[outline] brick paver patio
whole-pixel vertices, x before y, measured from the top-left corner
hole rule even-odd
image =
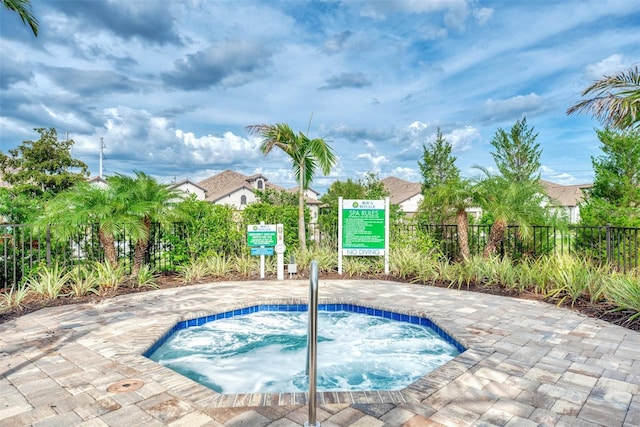
[[[343,280],[320,280],[320,302],[346,302],[404,313],[426,315],[467,347],[467,351],[406,389],[394,392],[320,393],[317,418],[323,427],[434,426],[640,426],[640,333],[540,302],[385,281]],[[118,297],[93,304],[47,308],[0,325],[0,426],[261,426],[279,427],[302,426],[308,418],[305,393],[221,395],[141,356],[141,354],[178,321],[262,303],[306,302],[309,281],[288,281],[224,282],[161,290]],[[109,387],[118,383],[122,385],[117,391]]]

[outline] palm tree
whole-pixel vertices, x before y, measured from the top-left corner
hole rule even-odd
[[[477,200],[483,209],[493,216],[493,222],[483,254],[485,258],[493,256],[503,239],[509,224],[519,225],[518,231],[521,237],[526,238],[531,234],[533,221],[546,217],[546,211],[542,206],[543,190],[538,181],[526,181],[520,182],[510,181],[502,176],[490,174],[486,169],[480,168],[487,176],[477,184],[475,194]]]
[[[58,194],[46,204],[43,215],[35,222],[41,229],[51,224],[54,235],[61,239],[68,239],[82,230],[95,224],[97,225],[99,240],[104,252],[106,260],[114,267],[118,267],[118,259],[115,247],[115,237],[127,224],[127,218],[114,202],[114,195],[110,188],[100,188],[81,181],[70,189]]]
[[[298,228],[299,244],[301,249],[306,249],[306,239],[304,213],[305,203],[304,194],[313,180],[317,168],[319,167],[325,176],[330,173],[331,168],[335,165],[337,159],[333,150],[322,138],[310,139],[300,131],[297,135],[287,124],[278,123],[274,125],[261,124],[249,126],[245,129],[251,134],[258,135],[263,138],[260,149],[264,155],[268,154],[274,147],[279,148],[290,157],[294,174],[299,184],[299,219]]]
[[[114,194],[114,202],[122,211],[127,218],[127,231],[134,241],[134,256],[131,274],[135,276],[142,266],[148,247],[152,223],[169,224],[173,218],[173,209],[180,196],[180,192],[158,182],[153,178],[142,172],[135,171],[135,178],[123,175],[117,175],[106,178]]]
[[[569,108],[567,114],[586,111],[602,121],[605,126],[611,126],[621,129],[640,127],[640,68],[636,66],[612,76],[605,76],[600,80],[596,82],[583,91],[582,95],[595,94],[593,98],[581,101]]]
[[[35,37],[37,37],[38,33],[38,23],[32,12],[30,2],[29,0],[0,0],[8,10],[14,11],[18,13],[21,19],[25,25],[29,25]]]
[[[456,175],[443,183],[431,187],[428,191],[421,204],[421,211],[431,212],[438,211],[441,213],[442,220],[447,221],[455,214],[457,228],[457,237],[460,253],[465,261],[470,258],[470,252],[468,240],[469,230],[469,223],[466,209],[471,207],[473,201],[471,181],[460,177]]]

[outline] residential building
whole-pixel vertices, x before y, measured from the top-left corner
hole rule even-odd
[[[405,213],[407,217],[413,217],[418,211],[419,206],[423,198],[421,191],[421,183],[416,183],[407,181],[393,176],[390,176],[380,180],[386,190],[389,194],[389,203],[399,205],[401,210]]]
[[[205,190],[206,194],[205,200],[217,204],[229,205],[238,210],[242,210],[249,204],[256,202],[258,198],[256,194],[258,190],[263,191],[269,189],[277,191],[285,191],[298,193],[297,187],[288,190],[282,187],[269,183],[267,178],[261,174],[257,174],[249,176],[230,170],[227,170],[222,172],[197,183],[197,185]],[[320,203],[317,199],[319,193],[311,189],[305,191],[305,200],[311,212],[312,223],[317,220],[319,207]]]
[[[106,180],[100,176],[95,176],[87,179],[87,182],[91,185],[104,189],[108,187],[108,184]]]
[[[188,179],[184,179],[171,185],[168,188],[180,191],[185,193],[185,198],[192,194],[195,195],[197,200],[205,200],[206,196],[206,190],[202,187],[194,183]]]
[[[540,182],[553,205],[549,208],[558,210],[566,215],[570,223],[578,223],[580,219],[579,205],[584,199],[585,194],[583,190],[590,188],[593,184],[566,185],[562,185],[543,180],[540,180]]]

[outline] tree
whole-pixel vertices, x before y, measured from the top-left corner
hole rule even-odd
[[[36,128],[41,138],[37,141],[24,141],[18,148],[9,150],[9,155],[0,152],[0,171],[5,181],[12,185],[11,191],[14,195],[23,194],[33,198],[42,197],[49,197],[72,187],[77,183],[83,181],[89,176],[88,167],[85,163],[72,157],[70,150],[75,141],[71,140],[58,141],[56,131],[53,127],[48,129]],[[73,173],[72,169],[80,169]]]
[[[484,251],[482,256],[487,257],[493,256],[503,239],[509,224],[518,225],[520,237],[526,238],[532,233],[531,225],[547,216],[547,211],[542,207],[543,195],[543,190],[538,181],[517,181],[508,179],[504,176],[498,175],[493,175],[487,170],[483,168],[478,168],[485,174],[485,178],[478,182],[474,193],[476,200],[485,211],[492,215],[493,221]]]
[[[30,2],[29,0],[1,0],[4,5],[8,10],[13,11],[18,13],[22,21],[25,25],[29,25],[35,37],[37,37],[38,33],[38,22],[32,12]]]
[[[455,165],[456,157],[452,155],[452,146],[443,136],[440,128],[437,128],[436,140],[427,146],[423,145],[422,161],[418,160],[418,164],[422,175],[422,194],[426,196],[430,189],[443,183],[459,177],[460,171]]]
[[[242,247],[244,234],[240,230],[234,218],[234,210],[232,206],[215,204],[198,199],[193,194],[176,205],[176,217],[180,218],[180,223],[176,224],[178,233],[169,233],[168,237],[171,244],[170,255],[174,264],[179,265],[186,264],[199,258],[215,255],[229,256],[239,254]]]
[[[136,275],[141,267],[147,253],[152,224],[157,223],[165,226],[174,219],[173,209],[181,194],[178,190],[170,189],[168,185],[160,184],[152,177],[142,172],[134,171],[135,177],[126,176],[119,174],[106,179],[114,195],[114,202],[122,208],[122,212],[127,218],[126,223],[130,226],[127,230],[135,242],[134,247],[134,258],[132,268],[132,275]]]
[[[27,223],[34,219],[40,213],[42,206],[42,201],[22,194],[15,195],[7,188],[0,188],[0,223],[21,224]]]
[[[419,207],[418,218],[420,222],[443,224],[455,218],[457,226],[457,239],[462,257],[466,260],[471,256],[468,243],[468,218],[466,209],[471,206],[472,199],[471,194],[472,190],[471,181],[461,178],[459,168],[455,165],[456,157],[452,155],[452,146],[443,136],[438,127],[435,141],[427,146],[423,145],[422,161],[418,161],[422,176],[422,189],[423,199]]]
[[[277,190],[270,188],[266,188],[264,191],[256,190],[256,195],[259,203],[263,203],[268,204],[279,206],[296,206],[298,203],[298,198],[296,194],[286,190]]]
[[[582,92],[582,96],[593,94],[593,98],[580,101],[567,110],[567,114],[587,112],[601,121],[603,125],[607,127],[611,126],[623,130],[629,128],[640,128],[640,68],[636,66],[612,76],[605,76],[588,87]]]
[[[298,225],[299,243],[301,249],[306,249],[306,238],[304,212],[305,208],[304,193],[312,182],[318,166],[324,175],[329,174],[337,159],[333,150],[322,138],[310,139],[300,131],[297,135],[287,124],[278,123],[274,125],[263,124],[248,126],[247,129],[250,134],[258,135],[263,138],[260,149],[264,155],[268,154],[274,148],[279,148],[290,158],[294,174],[299,184],[299,208],[298,215],[299,221]]]
[[[66,240],[86,230],[95,224],[98,228],[98,237],[107,261],[114,267],[118,267],[118,259],[115,244],[115,236],[121,232],[127,225],[131,226],[129,216],[125,215],[122,205],[116,202],[114,193],[112,188],[101,188],[84,182],[80,182],[70,189],[60,193],[46,203],[43,215],[37,220],[36,224],[40,229],[52,224],[52,234],[60,240]]]
[[[608,224],[625,227],[640,227],[640,130],[617,131],[606,129],[597,131],[598,137],[602,144],[603,155],[591,159],[595,173],[594,186],[587,191],[587,197],[585,201],[580,207],[581,222],[585,225],[601,225]]]
[[[433,221],[428,221],[435,215],[443,220],[441,221],[436,221],[436,224],[444,224],[455,218],[457,229],[457,239],[460,252],[464,260],[470,259],[470,252],[468,240],[469,232],[469,222],[467,209],[472,206],[474,189],[470,180],[462,178],[458,176],[431,188],[424,197],[419,207],[418,218],[418,222],[426,222],[433,223]]]
[[[529,129],[525,117],[521,120],[517,120],[508,133],[501,128],[498,129],[491,142],[495,149],[492,155],[497,166],[500,172],[505,179],[516,182],[537,181],[540,177],[540,159],[542,151],[538,143],[535,142],[538,135],[533,133],[533,128]]]
[[[423,146],[422,161],[418,160],[418,164],[422,175],[421,190],[424,197],[419,209],[419,221],[438,224],[444,224],[453,218],[452,207],[447,200],[442,200],[442,197],[446,196],[446,186],[457,183],[460,179],[460,171],[455,165],[456,157],[452,155],[452,146],[443,136],[438,127],[435,141]]]

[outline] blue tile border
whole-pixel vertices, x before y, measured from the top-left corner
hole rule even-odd
[[[192,319],[184,320],[177,323],[141,355],[148,358],[161,346],[170,338],[172,334],[180,330],[202,325],[217,320],[264,311],[269,312],[304,312],[308,311],[308,304],[261,304]],[[461,353],[467,350],[464,346],[428,318],[415,315],[404,314],[347,303],[331,303],[327,304],[318,304],[318,311],[332,312],[343,311],[364,314],[376,317],[381,317],[389,319],[418,325],[428,327],[435,331],[438,335],[448,343],[452,345]]]

